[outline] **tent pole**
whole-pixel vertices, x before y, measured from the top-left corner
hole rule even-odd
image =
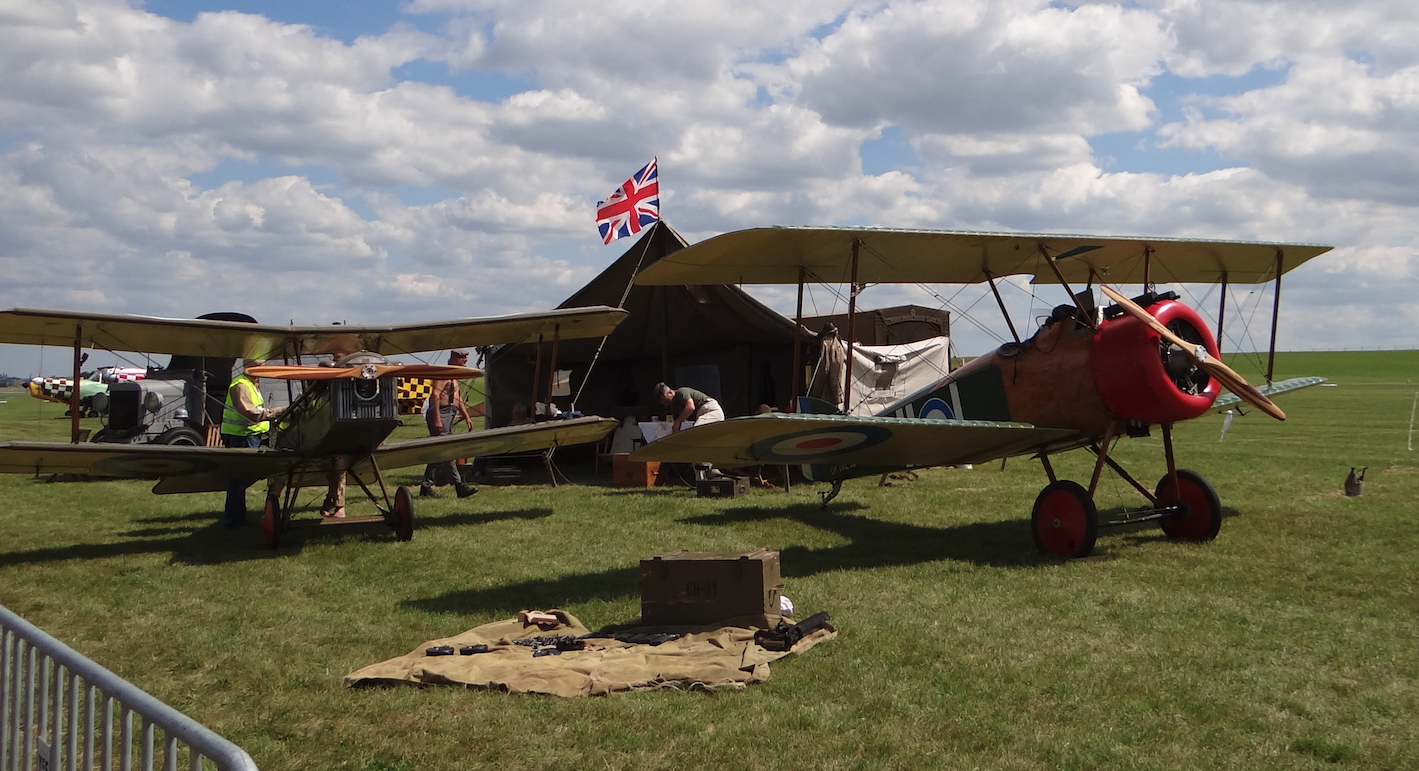
[[[1219,303],[1219,311],[1216,340],[1219,353],[1221,353],[1223,344],[1223,335],[1228,285],[1228,272],[1224,270],[1221,277],[1221,295]]]
[[[851,264],[851,281],[849,299],[849,309],[847,339],[847,353],[843,385],[843,413],[850,413],[851,405],[852,370],[855,335],[855,326],[858,266],[861,239],[854,239],[852,243]]]
[[[545,414],[550,418],[552,414],[553,398],[553,392],[557,375],[557,359],[558,353],[560,324],[554,325],[554,335],[550,360],[549,373],[549,380],[547,394],[547,403]]]
[[[532,381],[532,392],[531,399],[529,403],[530,416],[535,422],[535,407],[538,401],[538,383],[540,379],[540,375],[543,335],[539,334],[537,338],[534,370]]]
[[[1273,303],[1273,314],[1270,337],[1269,353],[1266,378],[1268,384],[1273,382],[1277,329],[1279,317],[1279,306],[1281,291],[1281,281],[1283,269],[1283,251],[1278,249],[1276,253],[1276,274]]]
[[[71,441],[75,444],[79,444],[80,420],[80,381],[82,361],[81,354],[82,326],[76,323],[73,354],[72,383],[70,402],[71,420]]]
[[[801,265],[798,272],[797,301],[795,320],[795,331],[789,411],[796,412],[797,398],[800,394],[802,371],[801,359],[802,337],[802,318],[804,287],[806,274],[806,269]]]

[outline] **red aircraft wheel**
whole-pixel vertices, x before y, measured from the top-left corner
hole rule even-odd
[[[414,515],[413,510],[414,506],[413,499],[408,487],[401,486],[396,491],[393,504],[393,520],[392,525],[398,541],[410,541],[413,535]]]
[[[267,548],[275,550],[278,546],[282,528],[279,498],[274,495],[268,495],[260,522],[260,526],[263,538],[263,542]]]
[[[1077,558],[1089,555],[1094,547],[1098,530],[1098,519],[1096,506],[1085,488],[1073,481],[1060,480],[1047,485],[1038,496],[1032,512],[1032,531],[1036,545],[1043,552],[1066,558]]]
[[[1177,474],[1181,496],[1173,487],[1170,476],[1166,475],[1159,481],[1155,493],[1161,506],[1180,502],[1186,504],[1187,511],[1177,516],[1160,520],[1161,528],[1168,537],[1181,541],[1202,542],[1214,539],[1220,530],[1222,511],[1219,497],[1213,486],[1201,475],[1190,470],[1178,469]]]

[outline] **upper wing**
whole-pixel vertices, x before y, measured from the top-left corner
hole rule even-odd
[[[605,336],[628,315],[625,310],[598,306],[487,318],[471,318],[398,325],[279,326],[227,321],[165,318],[66,311],[19,309],[0,311],[0,343],[40,345],[97,347],[110,350],[179,354],[225,358],[293,358],[299,354],[345,353],[361,350],[390,355],[521,342],[542,337],[567,339]]]
[[[1021,454],[1079,437],[1077,430],[1044,428],[1027,424],[986,421],[937,420],[777,413],[742,417],[688,429],[650,443],[630,455],[634,461],[705,462],[726,466],[761,463],[790,464],[869,464],[875,466],[928,466],[976,463]]]
[[[635,283],[644,285],[713,284],[795,284],[801,279],[800,268],[816,281],[848,282],[854,242],[860,242],[857,278],[860,282],[978,283],[1003,275],[1024,274],[1056,280],[1041,251],[1050,253],[1069,282],[1105,280],[1117,283],[1142,283],[1148,267],[1153,281],[1213,283],[1225,275],[1232,283],[1259,283],[1275,278],[1279,263],[1283,273],[1332,248],[1326,245],[1052,234],[985,233],[857,228],[774,227],[724,233],[669,255],[639,272]]]
[[[435,463],[466,457],[509,454],[598,441],[610,434],[618,424],[617,419],[588,417],[575,419],[505,427],[467,433],[446,435],[385,444],[376,449],[372,456],[381,469],[388,469]],[[368,471],[367,464],[357,464],[354,470],[359,474]]]
[[[1256,387],[1256,390],[1269,397],[1274,395],[1317,385],[1326,382],[1328,378],[1320,377],[1300,377]],[[1228,407],[1237,404],[1242,401],[1236,394],[1228,392],[1216,399],[1213,405],[1213,409]]]
[[[0,473],[41,474],[65,473],[115,478],[142,479],[177,478],[191,476],[224,480],[232,478],[257,479],[286,470],[299,461],[297,454],[283,451],[131,444],[31,442],[17,441],[0,444]]]
[[[376,379],[392,376],[407,378],[450,379],[464,380],[482,377],[483,373],[480,369],[447,365],[434,365],[418,364],[410,365],[394,364],[390,365],[368,364],[348,367],[329,367],[290,365],[265,365],[246,368],[247,374],[257,377],[287,380],[316,381],[343,379]]]

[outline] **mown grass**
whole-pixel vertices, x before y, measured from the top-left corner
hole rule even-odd
[[[397,544],[385,529],[328,529],[297,535],[275,555],[259,548],[255,532],[218,528],[220,494],[157,498],[139,482],[53,483],[19,477],[0,478],[0,602],[247,749],[263,769],[690,768],[1308,769],[1338,766],[1399,769],[1419,767],[1419,594],[1412,577],[1419,546],[1419,465],[1406,446],[1419,352],[1282,355],[1277,375],[1327,374],[1338,385],[1287,395],[1285,424],[1248,414],[1218,443],[1220,419],[1211,415],[1177,428],[1179,461],[1214,481],[1229,515],[1216,542],[1200,546],[1170,543],[1151,527],[1102,536],[1098,560],[1062,564],[1034,553],[1025,523],[1044,473],[1026,458],[963,470],[924,470],[916,481],[877,488],[875,479],[852,481],[827,511],[819,511],[815,485],[728,501],[698,500],[687,489],[618,490],[576,468],[583,485],[487,487],[474,499],[419,501],[415,540]],[[804,612],[829,611],[842,634],[836,641],[776,664],[770,682],[736,693],[654,692],[568,700],[442,688],[347,691],[339,682],[350,670],[525,608],[565,607],[593,627],[637,619],[636,562],[664,549],[741,550],[761,546],[780,549],[787,593]],[[69,426],[58,409],[12,393],[0,408],[0,437],[62,437]],[[1120,460],[1150,485],[1163,471],[1157,435],[1120,444]],[[1125,484],[1107,474],[1097,500],[1104,511],[1138,503]],[[1340,485],[1351,466],[1370,467],[1363,497],[1344,498]],[[1087,481],[1090,459],[1078,452],[1055,461],[1062,475]],[[405,469],[394,480],[411,483],[419,470]]]

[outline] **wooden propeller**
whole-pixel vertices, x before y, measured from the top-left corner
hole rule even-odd
[[[1101,286],[1102,291],[1128,313],[1159,334],[1164,340],[1181,349],[1184,355],[1244,401],[1278,420],[1285,420],[1285,413],[1267,397],[1219,359],[1211,357],[1203,345],[1187,341],[1172,332],[1144,309],[1108,286]]]

